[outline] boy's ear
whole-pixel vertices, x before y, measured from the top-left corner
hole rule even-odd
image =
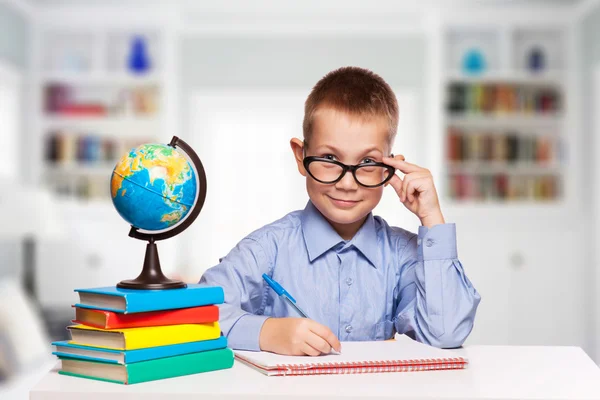
[[[294,155],[295,160],[297,164],[298,170],[302,176],[307,176],[307,174],[303,164],[303,160],[304,156],[303,152],[304,148],[304,142],[297,138],[292,138],[290,141],[290,145]]]

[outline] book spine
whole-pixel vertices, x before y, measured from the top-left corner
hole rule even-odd
[[[126,306],[125,313],[132,313],[178,309],[202,306],[221,304],[224,302],[224,292],[222,287],[213,286],[215,287],[204,287],[201,291],[193,290],[175,290],[151,291],[148,293],[131,295],[131,294],[125,295],[126,301]]]
[[[173,325],[190,324],[199,324],[219,321],[219,310],[217,306],[212,305],[192,308],[140,313],[123,314],[111,312],[107,312],[108,318],[106,326],[101,328],[109,329],[132,328]]]
[[[105,326],[95,326],[102,329],[115,329],[119,327],[116,319],[116,315],[114,312],[102,311],[104,313],[105,317]]]
[[[227,347],[227,341],[226,337],[222,336],[217,339],[200,341],[180,344],[167,346],[161,346],[144,349],[125,351],[125,363],[128,364],[156,359],[176,356],[214,350],[222,349]]]
[[[218,322],[211,322],[213,323],[176,325],[153,327],[129,328],[122,331],[125,338],[125,350],[131,350],[193,342],[198,341],[217,339],[220,337],[220,327]]]
[[[126,384],[131,384],[198,373],[231,368],[234,362],[234,355],[231,349],[226,348],[224,349],[216,350],[154,360],[127,365],[128,377]]]

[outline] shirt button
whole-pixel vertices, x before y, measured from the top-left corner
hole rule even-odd
[[[417,245],[421,245],[422,240],[420,238],[418,239],[417,240]]]
[[[347,325],[345,326],[345,330],[347,333],[351,333],[353,328],[351,325]]]
[[[433,239],[429,238],[428,240],[427,238],[426,245],[428,247],[432,247],[435,242]]]
[[[349,278],[346,279],[346,283],[349,287],[350,286],[353,284],[353,279],[349,277]]]

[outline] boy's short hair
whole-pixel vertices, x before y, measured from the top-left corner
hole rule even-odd
[[[321,107],[327,106],[339,111],[362,117],[386,117],[389,122],[389,144],[392,144],[396,134],[398,125],[398,105],[397,100],[390,86],[385,82],[383,78],[369,70],[362,68],[349,66],[334,70],[325,75],[313,88],[305,103],[305,111],[303,123],[303,130],[304,140],[307,145],[311,138],[315,112]]]

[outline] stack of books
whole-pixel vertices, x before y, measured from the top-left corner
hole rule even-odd
[[[108,287],[88,289],[75,289],[79,294],[80,302],[74,305],[76,312],[74,324],[68,327],[72,341],[53,342],[56,347],[55,355],[62,361],[61,374],[124,384],[130,384],[229,368],[233,365],[234,356],[220,330],[218,305],[224,302],[224,294],[221,287],[203,287],[190,283],[187,288],[162,290],[137,290]]]

